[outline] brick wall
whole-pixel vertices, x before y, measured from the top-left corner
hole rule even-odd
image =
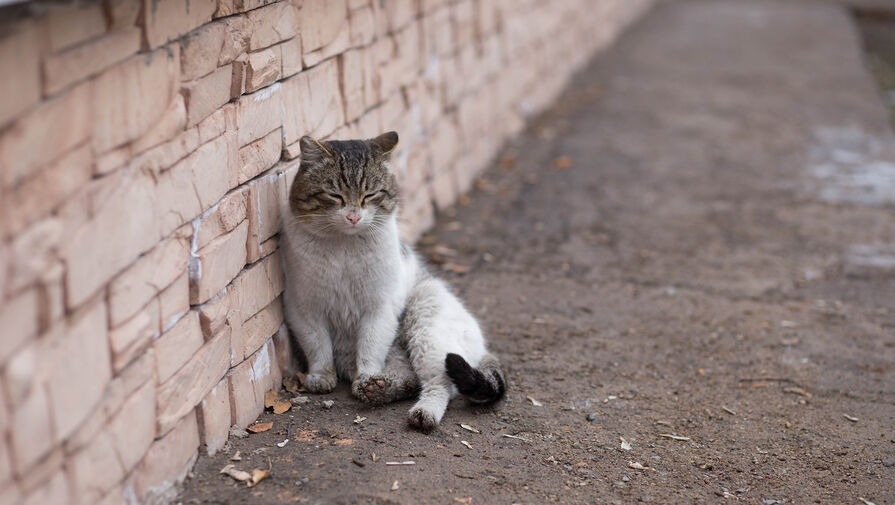
[[[573,71],[647,6],[648,0],[107,0],[66,4],[33,2],[0,10],[0,452],[0,504],[155,503],[167,500],[200,451],[214,452],[225,443],[230,425],[246,426],[262,411],[264,391],[277,386],[290,355],[280,302],[283,282],[277,250],[278,208],[297,169],[298,139],[306,133],[321,138],[366,138],[393,129],[402,135],[394,164],[404,193],[402,230],[410,240],[431,223],[435,209],[451,204],[528,115],[552,101]]]

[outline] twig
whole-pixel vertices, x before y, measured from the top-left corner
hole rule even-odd
[[[755,376],[753,377],[743,377],[739,378],[739,382],[751,382],[774,381],[789,382],[793,382],[792,380],[786,377],[772,376]]]

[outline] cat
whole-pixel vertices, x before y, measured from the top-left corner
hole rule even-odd
[[[287,324],[308,360],[305,388],[312,393],[332,392],[339,379],[352,383],[352,394],[363,402],[380,405],[420,394],[410,411],[408,421],[412,427],[427,432],[437,428],[451,398],[460,393],[479,405],[498,401],[506,392],[506,380],[498,359],[487,351],[485,339],[476,319],[442,280],[431,274],[409,245],[400,242],[397,223],[398,197],[397,181],[389,166],[390,154],[398,142],[397,132],[389,132],[368,140],[318,141],[306,135],[300,139],[300,166],[281,213],[283,221],[280,248],[286,282],[283,307]]]

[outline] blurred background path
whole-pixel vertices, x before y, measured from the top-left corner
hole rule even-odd
[[[895,503],[895,140],[882,94],[864,64],[860,34],[850,13],[832,2],[706,1],[664,2],[580,75],[559,103],[515,141],[458,207],[444,214],[418,247],[443,270],[482,323],[509,371],[510,397],[494,409],[475,409],[455,400],[437,433],[427,436],[406,429],[407,402],[369,410],[350,397],[347,386],[280,414],[265,414],[260,421],[275,421],[272,430],[237,440],[213,458],[201,458],[181,500],[185,503],[531,504],[538,503],[720,503]],[[230,462],[245,470],[272,467],[271,477],[250,490],[217,471]]]

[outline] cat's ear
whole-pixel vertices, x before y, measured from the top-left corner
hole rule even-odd
[[[327,158],[333,158],[333,153],[324,144],[309,136],[302,136],[299,143],[301,154],[301,160],[302,164],[315,164]]]
[[[390,153],[396,146],[399,140],[398,133],[394,131],[390,131],[369,140],[370,145],[377,152],[382,155]]]

